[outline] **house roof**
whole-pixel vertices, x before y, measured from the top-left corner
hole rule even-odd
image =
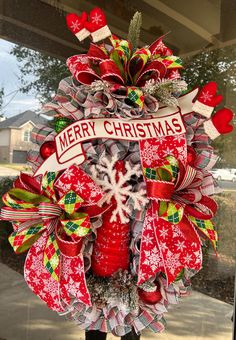
[[[34,112],[30,110],[28,110],[24,112],[6,119],[5,121],[0,122],[0,129],[13,128],[20,128],[21,126],[29,121],[30,121],[36,125],[40,124],[44,124],[47,123],[47,120]]]

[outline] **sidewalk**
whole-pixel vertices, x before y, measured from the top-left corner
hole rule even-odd
[[[55,312],[49,310],[30,290],[26,285],[22,276],[1,263],[0,264],[0,340],[84,340],[83,332],[78,329],[73,323],[66,321],[63,317],[59,317]],[[167,324],[167,331],[161,334],[156,334],[148,332],[143,333],[142,340],[209,340],[232,340],[232,323],[230,319],[232,311],[232,306],[197,292],[193,292],[192,296],[184,298],[179,305],[173,306],[169,314],[166,314]],[[107,340],[114,340],[119,338],[109,335]]]

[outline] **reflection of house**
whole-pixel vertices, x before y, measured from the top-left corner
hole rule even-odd
[[[30,142],[30,133],[33,128],[38,125],[45,123],[45,119],[44,119],[32,111],[26,111],[22,113],[12,117],[0,122],[0,163],[26,163],[27,156],[27,152],[33,147],[33,143]]]

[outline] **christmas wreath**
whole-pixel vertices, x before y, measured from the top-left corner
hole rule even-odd
[[[15,229],[8,239],[17,254],[28,250],[24,273],[27,284],[51,309],[74,320],[83,329],[110,332],[120,337],[133,329],[138,333],[146,328],[156,332],[163,331],[165,323],[163,315],[167,310],[168,305],[177,303],[180,296],[187,295],[191,279],[202,267],[202,247],[208,239],[216,252],[217,246],[217,235],[212,220],[217,210],[217,204],[212,198],[216,185],[210,171],[218,159],[210,143],[214,138],[232,131],[232,111],[226,108],[213,112],[222,100],[222,96],[217,94],[217,84],[211,81],[201,89],[197,88],[189,91],[186,82],[181,79],[182,62],[163,42],[163,36],[149,46],[138,48],[138,35],[141,24],[141,15],[137,12],[131,22],[128,40],[120,39],[111,33],[102,10],[95,7],[88,16],[85,12],[80,16],[71,13],[67,17],[68,27],[80,41],[91,36],[92,42],[87,53],[69,57],[67,64],[72,76],[61,81],[56,95],[51,102],[44,106],[42,113],[48,117],[49,126],[38,126],[32,133],[32,141],[39,146],[39,151],[33,151],[28,155],[34,174],[21,173],[14,183],[14,187],[3,196],[4,206],[1,211],[1,219],[11,221]]]

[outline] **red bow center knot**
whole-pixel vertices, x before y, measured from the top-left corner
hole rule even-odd
[[[185,166],[173,156],[170,155],[165,158],[162,163],[155,168],[144,168],[143,170],[146,182],[147,196],[150,200],[150,204],[145,218],[141,244],[140,257],[139,277],[138,281],[139,285],[160,272],[165,273],[168,284],[173,282],[185,268],[190,268],[196,270],[200,270],[202,263],[201,240],[197,231],[202,232],[199,234],[211,240],[216,250],[217,236],[211,220],[215,213],[217,208],[216,202],[209,197],[202,194],[201,187],[203,179],[203,174],[189,165]]]

